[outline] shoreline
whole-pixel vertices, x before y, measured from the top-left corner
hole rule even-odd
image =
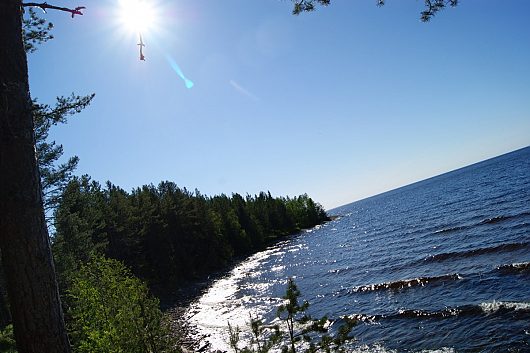
[[[161,307],[163,312],[169,319],[169,324],[172,336],[176,339],[179,349],[184,353],[200,352],[201,353],[218,353],[225,352],[213,349],[209,342],[204,342],[208,335],[199,336],[195,326],[191,325],[186,319],[185,314],[189,307],[195,300],[199,299],[206,290],[216,281],[229,274],[231,271],[252,254],[247,255],[247,257],[241,258],[234,261],[224,269],[194,281],[187,281],[181,288],[165,293],[159,298]]]
[[[195,280],[189,280],[185,282],[179,287],[172,290],[161,290],[157,296],[159,298],[162,311],[169,317],[170,321],[171,334],[176,338],[179,346],[183,353],[199,352],[206,353],[220,353],[224,351],[214,349],[209,342],[205,343],[200,341],[209,335],[198,336],[196,329],[186,321],[184,314],[192,303],[203,295],[206,290],[216,281],[227,275],[236,267],[249,257],[281,242],[304,234],[308,229],[303,229],[296,233],[281,238],[277,238],[270,242],[261,250],[247,254],[234,260],[224,268],[210,274],[200,277]],[[321,226],[338,218],[338,216],[328,216],[327,220],[313,227]]]

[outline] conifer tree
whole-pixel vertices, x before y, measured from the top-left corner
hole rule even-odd
[[[41,181],[41,185],[43,196],[44,210],[49,224],[65,187],[72,178],[73,172],[77,167],[79,159],[77,156],[72,156],[65,162],[61,164],[57,164],[58,160],[63,156],[63,146],[55,142],[48,139],[51,126],[66,123],[69,115],[78,113],[88,106],[95,95],[77,96],[73,94],[71,96],[65,97],[58,97],[55,106],[51,107],[46,104],[39,104],[37,100],[33,100],[33,113],[35,128],[35,134],[37,158]]]
[[[26,52],[32,50],[32,45],[47,40],[50,27],[30,16],[30,25],[33,20],[35,32],[23,32],[22,10],[24,4],[19,0],[5,0],[0,2],[0,134],[0,185],[2,185],[0,196],[0,212],[2,216],[0,224],[0,249],[2,253],[2,261],[18,350],[22,353],[43,352],[70,352],[70,346],[66,332],[51,253],[44,208],[39,168],[36,158],[36,142],[34,132],[33,107],[29,91],[28,74]],[[79,8],[73,11],[80,13]]]

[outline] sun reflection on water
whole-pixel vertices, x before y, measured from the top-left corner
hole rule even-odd
[[[282,280],[270,280],[265,281],[263,277],[264,273],[258,269],[261,265],[270,261],[277,261],[286,251],[281,246],[286,243],[281,243],[276,246],[260,253],[254,255],[237,266],[223,278],[218,280],[208,289],[206,293],[189,307],[186,313],[187,320],[198,329],[198,338],[208,335],[208,340],[214,348],[228,350],[228,321],[233,326],[239,326],[243,331],[247,331],[250,315],[262,317],[264,313],[278,306],[282,299],[271,295],[271,287],[277,284],[283,285]],[[284,265],[272,266],[271,271],[282,271],[286,269]]]

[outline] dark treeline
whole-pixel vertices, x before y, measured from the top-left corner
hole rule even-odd
[[[233,259],[262,249],[272,241],[323,222],[328,218],[323,208],[306,195],[292,198],[276,198],[267,193],[244,197],[238,194],[209,197],[203,195],[198,191],[193,192],[177,187],[173,182],[162,182],[157,187],[150,185],[135,189],[130,193],[108,182],[104,187],[85,176],[71,181],[65,190],[55,214],[56,233],[53,240],[53,249],[56,265],[61,279],[70,278],[72,273],[78,270],[79,264],[86,262],[95,255],[101,255],[121,261],[131,268],[133,273],[154,285],[165,287],[209,273],[225,266]]]

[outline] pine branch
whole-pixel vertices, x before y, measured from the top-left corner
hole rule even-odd
[[[39,7],[44,13],[48,12],[45,10],[50,9],[67,12],[71,13],[72,18],[76,15],[83,15],[82,11],[80,10],[84,10],[86,7],[83,6],[77,7],[74,9],[69,8],[65,7],[61,7],[49,4],[45,2],[43,3],[22,3],[23,8],[24,7]]]
[[[439,12],[448,6],[455,7],[459,4],[459,0],[424,0],[424,5],[425,9],[421,12],[421,16],[420,18],[422,22],[427,22]],[[330,5],[331,0],[290,0],[294,3],[293,14],[297,15],[303,12],[310,12],[315,10],[317,4],[324,6]],[[386,2],[386,0],[376,0],[377,6],[383,6]]]

